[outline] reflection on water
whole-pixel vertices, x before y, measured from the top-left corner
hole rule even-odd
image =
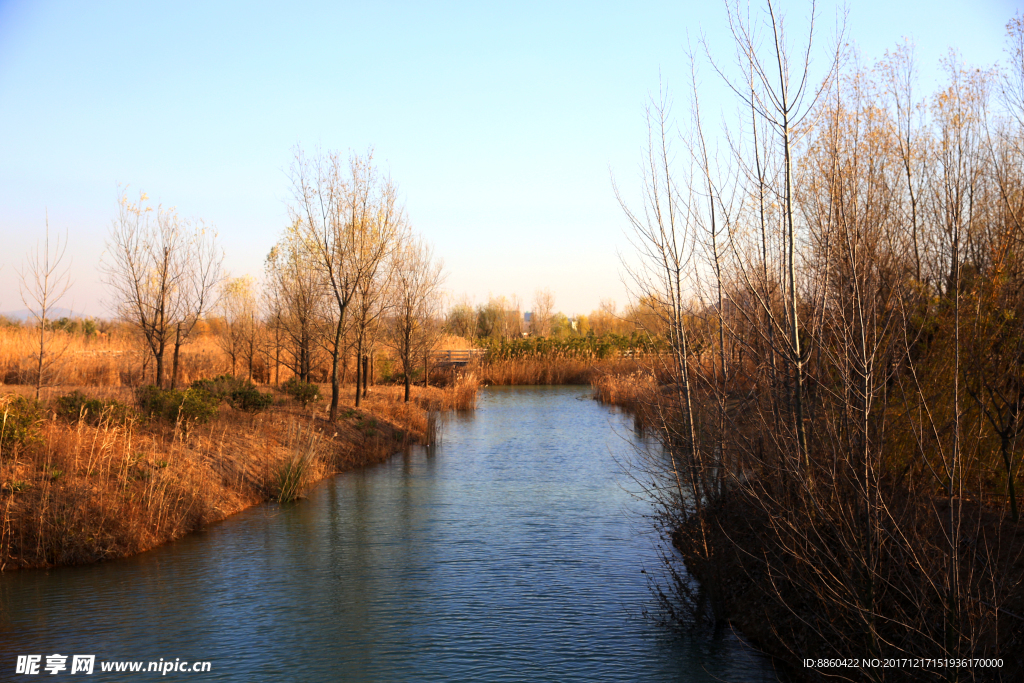
[[[16,654],[96,654],[98,660],[205,660],[213,663],[210,674],[167,674],[192,680],[399,681],[775,681],[768,664],[732,638],[700,642],[677,639],[637,615],[651,599],[641,567],[655,562],[650,539],[639,533],[641,506],[630,497],[615,458],[630,449],[630,420],[589,401],[581,388],[487,388],[475,414],[454,417],[445,426],[442,446],[397,456],[385,465],[343,475],[322,484],[304,501],[291,507],[259,506],[180,541],[133,558],[86,567],[4,574],[0,579],[0,679],[14,678]],[[127,674],[100,674],[87,680],[130,680]]]

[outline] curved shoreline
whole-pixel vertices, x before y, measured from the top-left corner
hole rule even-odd
[[[259,414],[244,413],[223,405],[215,420],[184,433],[178,426],[160,422],[90,425],[85,422],[69,423],[51,414],[38,425],[38,435],[18,450],[0,453],[0,571],[76,565],[130,556],[155,548],[253,506],[282,496],[282,473],[291,466],[298,476],[297,494],[335,474],[379,463],[411,444],[422,442],[431,428],[426,405],[436,409],[444,403],[441,389],[419,390],[413,402],[403,403],[400,396],[386,387],[377,389],[358,409],[342,404],[336,424],[292,404],[276,405]]]

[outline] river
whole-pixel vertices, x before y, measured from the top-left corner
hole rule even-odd
[[[180,540],[132,558],[88,566],[0,574],[0,680],[362,681],[776,681],[768,662],[731,636],[679,637],[640,614],[653,603],[643,570],[657,567],[656,555],[642,515],[647,509],[630,495],[630,481],[618,464],[636,444],[629,418],[599,405],[580,387],[494,387],[483,390],[477,411],[448,418],[438,446],[397,455],[386,464],[337,476],[322,483],[297,505],[260,505]],[[117,661],[159,662],[210,662],[209,672],[102,673],[101,664]],[[42,655],[39,676],[15,676],[17,655]],[[96,655],[93,675],[70,674],[73,654]],[[43,669],[52,653],[68,656],[65,670],[52,676]]]

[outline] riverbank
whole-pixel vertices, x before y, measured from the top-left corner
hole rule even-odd
[[[635,447],[630,417],[583,398],[588,390],[577,387],[492,387],[480,393],[478,411],[448,416],[438,447],[409,449],[378,465],[324,480],[298,506],[259,505],[178,541],[132,558],[73,570],[7,572],[0,580],[0,659],[13,668],[17,653],[90,652],[101,662],[126,658],[213,662],[213,674],[233,680],[274,679],[315,683],[336,679],[342,662],[345,680],[403,683],[428,680],[537,680],[678,682],[682,674],[693,683],[777,681],[769,666],[734,638],[688,639],[670,637],[657,623],[638,615],[651,600],[645,572],[657,562],[657,551],[636,527],[647,507],[632,496],[618,465]]]
[[[666,605],[678,621],[728,623],[759,648],[789,665],[793,680],[821,681],[836,675],[852,680],[878,680],[879,669],[863,664],[875,658],[904,657],[929,650],[966,653],[957,657],[1002,661],[998,668],[982,664],[967,666],[959,673],[969,680],[1018,680],[1022,664],[1007,656],[1024,644],[1024,524],[1013,519],[1003,498],[974,490],[952,500],[933,487],[909,485],[905,462],[901,478],[882,473],[871,534],[849,541],[862,513],[851,502],[850,485],[823,468],[816,472],[814,490],[794,485],[786,470],[767,468],[763,459],[734,447],[746,428],[744,412],[731,415],[730,466],[707,485],[701,508],[677,504],[700,476],[710,479],[698,460],[679,448],[672,458],[652,458],[640,464],[647,476],[666,485],[654,497],[665,538],[675,549],[665,556],[670,581],[660,588]],[[656,434],[679,429],[679,413],[672,386],[657,382],[650,372],[630,377],[607,378],[594,384],[594,398],[627,409],[641,426]],[[925,665],[899,672],[899,680],[931,679],[939,671]],[[846,657],[857,663],[855,669],[803,665],[804,660],[839,661]],[[953,562],[942,552],[951,533],[951,519],[961,540]],[[963,580],[959,596],[941,583],[950,570]]]
[[[414,388],[413,402],[403,403],[401,387],[374,387],[358,409],[347,391],[336,424],[328,421],[323,407],[305,407],[272,390],[273,405],[261,412],[247,412],[223,403],[207,423],[192,425],[144,417],[129,408],[128,389],[106,388],[97,394],[107,402],[103,415],[73,419],[59,416],[55,400],[32,412],[25,407],[35,405],[18,395],[30,393],[27,387],[4,387],[19,390],[0,397],[0,413],[4,420],[4,439],[0,444],[0,570],[81,564],[131,555],[151,549],[263,501],[292,499],[327,476],[381,462],[412,443],[422,443],[432,438],[431,412],[473,405],[477,383],[471,377],[445,388]],[[71,393],[59,388],[52,395]]]

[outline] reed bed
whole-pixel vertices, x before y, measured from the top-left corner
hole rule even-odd
[[[483,384],[498,385],[590,385],[599,378],[607,375],[622,376],[637,372],[642,367],[638,361],[628,358],[610,358],[606,359],[539,356],[486,362],[476,369]]]
[[[412,387],[412,402],[424,411],[434,411],[471,410],[475,408],[477,396],[481,383],[475,371],[457,371],[439,377],[440,381],[431,387]],[[384,385],[375,387],[371,399],[374,395],[387,398],[390,405],[395,406],[408,405],[402,403],[403,387],[396,385]]]
[[[401,404],[399,396],[375,390],[359,411],[346,404],[339,422],[329,423],[322,413],[286,402],[263,413],[250,414],[222,405],[214,421],[186,431],[181,423],[146,421],[132,414],[128,420],[102,419],[93,424],[58,419],[49,406],[34,418],[30,437],[20,440],[10,438],[14,418],[7,426],[7,439],[0,442],[0,570],[85,563],[139,553],[265,500],[293,501],[316,482],[337,472],[380,462],[410,443],[427,440],[430,415],[420,403]],[[14,393],[0,398],[0,416],[17,400]]]
[[[97,332],[91,335],[57,330],[47,333],[47,360],[43,383],[46,387],[105,387],[138,386],[152,380],[153,365],[148,353],[127,329],[114,327],[108,332]],[[0,385],[34,385],[36,380],[39,345],[38,330],[28,326],[0,326]],[[180,384],[187,385],[193,381],[231,371],[231,362],[212,335],[202,334],[180,350]]]
[[[639,416],[645,413],[648,406],[652,405],[660,390],[654,373],[646,370],[636,370],[626,375],[606,373],[594,377],[591,383],[594,398],[603,403],[621,407]]]

